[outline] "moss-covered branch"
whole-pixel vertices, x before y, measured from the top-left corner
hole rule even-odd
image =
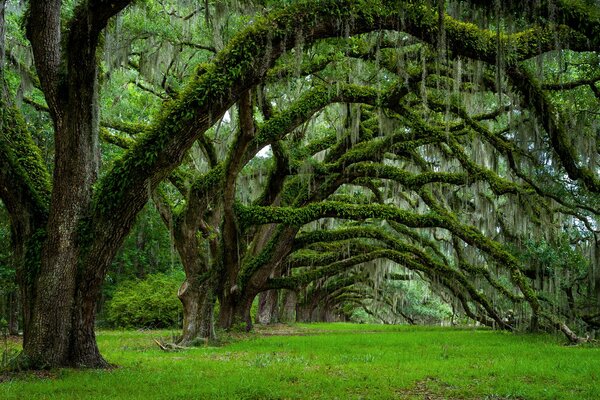
[[[358,220],[363,220],[371,218],[393,220],[412,227],[429,227],[442,226],[441,217],[435,213],[419,214],[406,211],[394,206],[374,204],[366,205],[353,205],[328,201],[306,205],[302,207],[266,207],[237,205],[236,209],[239,219],[244,226],[257,225],[271,223],[280,223],[292,226],[300,226],[322,218],[334,218]]]
[[[296,290],[303,287],[316,280],[322,278],[333,276],[359,264],[378,259],[387,258],[388,250],[379,250],[358,255],[339,261],[334,262],[324,267],[312,270],[304,273],[289,277],[275,278],[270,279],[267,283],[267,289],[284,289]]]
[[[33,140],[20,113],[14,108],[7,105],[4,100],[0,98],[0,161],[2,165],[0,177],[0,194],[4,203],[10,213],[20,214],[27,213],[38,216],[43,221],[47,215],[50,202],[50,192],[51,188],[50,175],[44,163],[39,149]],[[22,212],[15,211],[23,208]]]
[[[551,23],[559,22],[565,24],[584,35],[590,40],[590,46],[596,48],[600,48],[600,11],[597,7],[583,0],[540,0],[527,5],[530,7],[529,13],[523,13],[523,3],[516,1],[506,1],[501,3],[500,10],[518,15],[519,18],[525,18],[534,21],[541,17],[546,19]],[[469,3],[490,9],[496,5],[486,0],[469,0]]]
[[[530,104],[536,113],[539,119],[550,138],[550,142],[557,156],[568,175],[573,180],[581,180],[588,190],[596,193],[600,193],[600,181],[594,172],[589,168],[582,164],[577,155],[570,142],[570,135],[562,119],[559,111],[552,103],[542,88],[539,82],[526,68],[519,66],[515,66],[508,70],[508,75],[512,84],[522,93],[526,104]]]
[[[511,279],[519,288],[527,301],[531,306],[535,317],[540,314],[541,308],[538,298],[533,289],[526,280],[515,257],[498,243],[486,237],[478,230],[471,226],[466,226],[459,222],[457,218],[450,213],[444,210],[442,206],[436,201],[430,192],[422,190],[420,195],[429,206],[438,213],[445,216],[441,220],[442,226],[451,232],[465,242],[480,249],[488,254],[498,262],[506,266],[511,272]]]

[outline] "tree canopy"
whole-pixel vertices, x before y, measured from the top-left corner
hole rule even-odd
[[[184,308],[182,344],[213,335],[214,303],[219,303],[218,323],[222,328],[251,327],[250,307],[258,295],[265,311],[282,290],[297,301],[297,319],[338,318],[358,310],[379,317],[415,321],[417,304],[406,305],[402,296],[425,287],[453,318],[463,316],[498,329],[559,329],[574,343],[600,326],[600,280],[598,247],[600,98],[600,6],[597,1],[571,0],[540,1],[525,5],[515,2],[368,0],[186,2],[178,0],[136,3],[100,0],[31,2],[26,8],[16,2],[2,0],[2,99],[0,131],[0,196],[9,217],[12,240],[11,258],[21,299],[25,339],[23,360],[30,365],[105,365],[94,342],[95,303],[115,255],[147,202],[153,203],[169,231],[187,278],[178,292]]]

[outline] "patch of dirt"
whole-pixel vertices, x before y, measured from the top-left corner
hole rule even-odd
[[[11,335],[7,337],[8,342],[14,345],[22,346],[22,336],[18,335]]]
[[[59,375],[59,371],[47,370],[41,370],[37,371],[33,371],[11,372],[4,372],[0,373],[0,384],[6,382],[16,380],[20,380],[43,379],[56,379]]]
[[[20,350],[22,346],[22,336],[18,335],[12,335],[6,336],[0,335],[0,355],[6,348],[11,349],[18,349]]]
[[[434,377],[427,377],[416,382],[412,388],[401,390],[397,392],[400,399],[412,399],[435,400],[445,400],[449,398],[443,394],[443,390],[451,388],[451,386]]]
[[[495,395],[490,395],[482,397],[474,397],[454,396],[450,397],[446,392],[454,387],[434,377],[427,377],[416,382],[413,387],[406,389],[399,390],[396,392],[399,399],[414,400],[418,399],[423,400],[508,400],[510,398]],[[510,397],[511,400],[523,400],[521,397]]]
[[[279,324],[261,325],[257,324],[253,326],[254,332],[259,336],[304,336],[313,333],[308,331],[304,328],[301,328],[296,326],[292,326],[285,324]]]
[[[386,331],[378,330],[330,330],[311,327],[304,327],[292,326],[282,323],[274,324],[265,325],[257,324],[253,325],[253,333],[259,336],[305,336],[327,334],[333,333],[334,334],[338,333],[343,334],[352,334],[356,333],[363,334],[373,334],[386,333]]]

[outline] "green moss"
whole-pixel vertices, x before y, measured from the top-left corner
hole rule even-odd
[[[267,17],[258,19],[249,27],[230,41],[226,48],[218,54],[213,63],[204,67],[202,74],[194,76],[177,99],[167,104],[149,129],[123,158],[117,162],[109,173],[105,175],[96,187],[95,206],[97,210],[105,214],[121,207],[132,187],[140,187],[144,184],[140,180],[158,172],[156,168],[169,169],[175,165],[176,160],[165,160],[168,152],[180,153],[172,148],[175,144],[180,149],[189,147],[192,142],[191,137],[200,134],[210,126],[217,116],[231,105],[239,93],[259,82],[264,76],[269,67],[288,43],[292,41],[298,26],[308,30],[317,24],[330,23],[332,15],[351,17],[362,25],[365,24],[365,12],[350,1],[327,1],[320,3],[318,7],[311,3],[300,2],[294,5],[272,13]],[[371,20],[373,11],[369,10],[367,14]],[[269,133],[265,132],[263,137],[269,137]],[[386,11],[380,7],[374,10]]]
[[[511,69],[508,74],[512,82],[523,95],[525,101],[531,104],[541,122],[549,136],[552,147],[558,156],[563,167],[571,179],[576,180],[581,180],[589,190],[597,193],[600,192],[600,181],[592,170],[579,161],[576,153],[571,145],[570,132],[566,127],[560,115],[560,113],[552,103],[547,94],[543,91],[539,82],[530,71],[523,67]],[[583,164],[580,168],[579,164]]]
[[[123,149],[127,149],[131,147],[135,144],[135,140],[130,138],[110,133],[107,128],[100,128],[99,135],[101,140],[105,141],[104,142],[112,144]]]
[[[358,255],[339,261],[334,262],[325,267],[313,270],[290,277],[280,278],[274,278],[269,280],[269,286],[276,288],[300,289],[311,283],[321,278],[333,276],[345,270],[362,263],[382,258],[387,258],[388,251],[384,250],[380,250]]]
[[[101,126],[105,128],[109,128],[115,130],[134,136],[142,134],[148,130],[149,126],[144,123],[136,123],[121,121],[113,120],[111,121],[102,121]]]
[[[337,132],[334,130],[328,130],[322,134],[319,138],[313,140],[304,146],[294,146],[291,151],[291,158],[297,162],[303,161],[316,154],[329,148],[337,143]]]
[[[460,173],[436,172],[428,172],[417,174],[411,173],[397,167],[375,163],[368,163],[364,162],[353,164],[347,168],[346,173],[353,175],[374,177],[393,180],[401,184],[409,189],[417,189],[427,184],[436,182],[457,185],[465,185],[469,180],[468,174]]]
[[[240,93],[264,80],[267,71],[285,48],[291,48],[299,29],[307,33],[305,39],[306,45],[318,38],[338,34],[343,29],[337,21],[352,20],[352,33],[356,33],[385,28],[396,28],[399,18],[403,20],[403,26],[407,32],[432,42],[437,35],[437,18],[432,8],[409,2],[387,1],[340,1],[326,0],[316,3],[302,1],[276,11],[263,18],[259,18],[247,29],[234,37],[209,65],[202,68],[203,73],[195,75],[177,99],[167,104],[148,131],[138,142],[101,180],[97,186],[94,201],[96,209],[105,215],[125,205],[131,192],[140,192],[146,185],[146,181],[173,168],[178,162],[181,152],[190,146],[194,138],[201,134],[235,101]],[[497,45],[495,34],[446,17],[445,25],[450,48],[457,53],[493,62],[497,59]],[[505,49],[514,50],[504,55],[506,60],[516,59],[537,54],[547,45],[556,45],[554,40],[541,46],[533,46],[531,41],[526,41],[524,37],[543,39],[549,37],[534,30],[518,36],[507,36]],[[265,139],[279,129],[263,132]],[[347,95],[362,96],[366,94],[353,91]],[[526,43],[526,50],[518,47],[520,42]]]
[[[201,197],[219,190],[221,189],[221,185],[225,178],[225,164],[220,162],[216,167],[212,169],[207,173],[200,177],[199,177],[193,182],[190,190],[196,196]]]
[[[440,222],[440,217],[437,213],[418,214],[403,210],[394,206],[377,204],[361,205],[348,204],[336,202],[327,201],[311,204],[301,207],[268,207],[248,206],[236,204],[236,213],[241,224],[247,226],[271,223],[280,223],[292,226],[300,226],[320,218],[333,217],[342,219],[363,220],[371,218],[380,219],[389,219],[400,222],[413,227],[428,227],[437,226]]]
[[[275,234],[273,234],[271,238],[258,255],[243,260],[243,267],[238,279],[238,284],[240,288],[244,288],[250,280],[255,272],[266,265],[270,264],[278,244],[281,238],[282,228],[280,227]]]
[[[11,168],[11,172],[15,175],[13,184],[26,187],[27,195],[34,205],[35,210],[30,210],[42,216],[47,215],[50,199],[51,186],[49,173],[45,166],[39,149],[34,142],[20,113],[14,108],[6,106],[4,101],[0,99],[0,152]]]
[[[318,86],[306,92],[288,108],[283,112],[274,116],[259,128],[255,142],[260,145],[272,142],[283,138],[284,135],[290,132],[295,128],[309,119],[316,112],[328,105],[335,102],[362,103],[376,104],[379,96],[378,91],[369,87],[354,85],[341,84],[341,85]]]
[[[512,281],[517,285],[532,308],[534,314],[538,314],[541,309],[537,296],[530,284],[526,281],[524,276],[515,257],[499,243],[492,240],[486,237],[478,230],[471,226],[466,226],[460,223],[456,217],[441,207],[434,199],[432,194],[425,190],[421,190],[420,195],[431,208],[444,217],[440,218],[441,225],[440,226],[448,230],[468,244],[477,247],[488,254],[499,263],[507,267],[510,271]]]

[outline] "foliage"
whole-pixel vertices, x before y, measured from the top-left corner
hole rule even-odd
[[[19,353],[17,349],[9,343],[9,330],[8,323],[5,319],[0,317],[0,345],[1,343],[0,352],[0,370],[2,370],[12,366],[17,357]]]
[[[171,235],[167,228],[160,219],[158,213],[153,205],[149,204],[138,216],[137,220],[114,259],[105,282],[105,294],[110,295],[111,287],[124,280],[137,278],[141,279],[150,274],[163,273],[174,270],[181,270],[181,263],[171,241]]]
[[[14,277],[15,273],[14,268],[11,264],[10,259],[11,253],[10,244],[11,240],[10,233],[10,227],[8,223],[8,218],[6,210],[2,204],[0,204],[0,296],[3,297],[15,289]]]
[[[520,254],[523,264],[531,268],[539,271],[543,274],[555,277],[570,277],[574,279],[580,278],[585,275],[589,267],[589,262],[574,245],[571,245],[566,237],[557,243],[550,243],[544,240],[529,240],[524,243],[524,249]]]
[[[6,211],[3,205],[0,203],[0,320],[4,323],[10,319],[10,302],[16,298],[17,286],[15,282],[15,271],[14,266],[11,261],[11,252],[10,245],[11,241],[10,232],[10,227],[7,221]]]
[[[221,308],[245,306],[264,288],[306,289],[326,306],[351,311],[354,306],[377,313],[378,290],[384,287],[388,312],[407,313],[428,321],[441,319],[449,307],[483,324],[513,329],[503,323],[502,312],[517,305],[533,323],[570,331],[557,317],[590,317],[575,306],[584,294],[599,295],[598,268],[586,268],[583,257],[593,258],[599,186],[596,130],[598,125],[597,14],[583,13],[576,2],[557,2],[550,16],[538,8],[513,18],[510,5],[490,6],[474,0],[464,6],[440,1],[437,10],[430,2],[373,0],[325,1],[184,2],[167,0],[159,2],[117,2],[126,10],[112,18],[103,33],[98,54],[102,91],[80,87],[99,97],[99,123],[103,140],[99,178],[92,173],[75,205],[84,207],[70,222],[90,234],[73,243],[86,275],[104,277],[114,253],[145,202],[152,197],[161,214],[149,207],[141,214],[108,272],[104,295],[111,298],[115,283],[120,285],[106,312],[113,325],[155,325],[143,297],[157,294],[156,276],[142,282],[121,284],[121,280],[177,268],[172,249],[181,250],[189,285],[200,283],[219,299]],[[13,24],[21,9],[10,13],[9,50],[19,44],[27,51],[10,52],[9,92],[27,104],[3,115],[17,144],[10,141],[4,147],[23,186],[35,184],[24,171],[42,180],[40,203],[46,211],[50,184],[41,160],[52,166],[53,152],[24,151],[43,144],[50,126],[44,97],[52,101],[55,94],[37,82],[36,71],[44,78],[43,61],[36,53],[37,69],[33,68],[22,30]],[[295,241],[298,231],[323,233],[323,239],[308,244],[315,257],[303,264],[293,265],[295,251],[307,250]],[[404,283],[385,285],[387,263],[415,276],[423,291],[412,292]],[[541,283],[532,266],[550,276],[567,276],[583,283],[563,296],[561,289]],[[69,2],[62,10],[66,37],[79,31],[68,20],[88,3]],[[586,233],[577,245],[558,243],[564,224]],[[60,85],[70,86],[78,58],[59,54],[68,71]],[[341,220],[352,220],[358,228],[342,238],[330,235]],[[56,185],[52,203],[69,198],[71,188]],[[569,314],[547,303],[551,295],[570,306]],[[520,259],[516,250],[527,235],[535,239]],[[244,309],[231,319],[246,319],[255,311]],[[407,294],[409,301],[397,308],[397,293]],[[378,234],[359,229],[370,224],[382,228]],[[61,166],[66,152],[56,151],[56,165]],[[57,102],[69,117],[71,102]],[[37,3],[30,3],[29,22],[33,22]],[[75,136],[57,129],[57,140]],[[41,120],[44,126],[40,134],[31,127]],[[47,237],[61,241],[58,228]],[[427,302],[429,290],[437,292],[434,302]],[[576,129],[584,133],[573,139],[568,133]],[[98,154],[85,154],[83,159],[94,160]],[[580,109],[584,114],[568,118]]]
[[[107,322],[116,327],[134,328],[157,328],[174,327],[180,324],[182,308],[176,292],[184,278],[183,273],[163,274],[159,273],[148,276],[145,280],[134,280],[126,281],[118,285],[112,299],[106,304],[106,316]]]

